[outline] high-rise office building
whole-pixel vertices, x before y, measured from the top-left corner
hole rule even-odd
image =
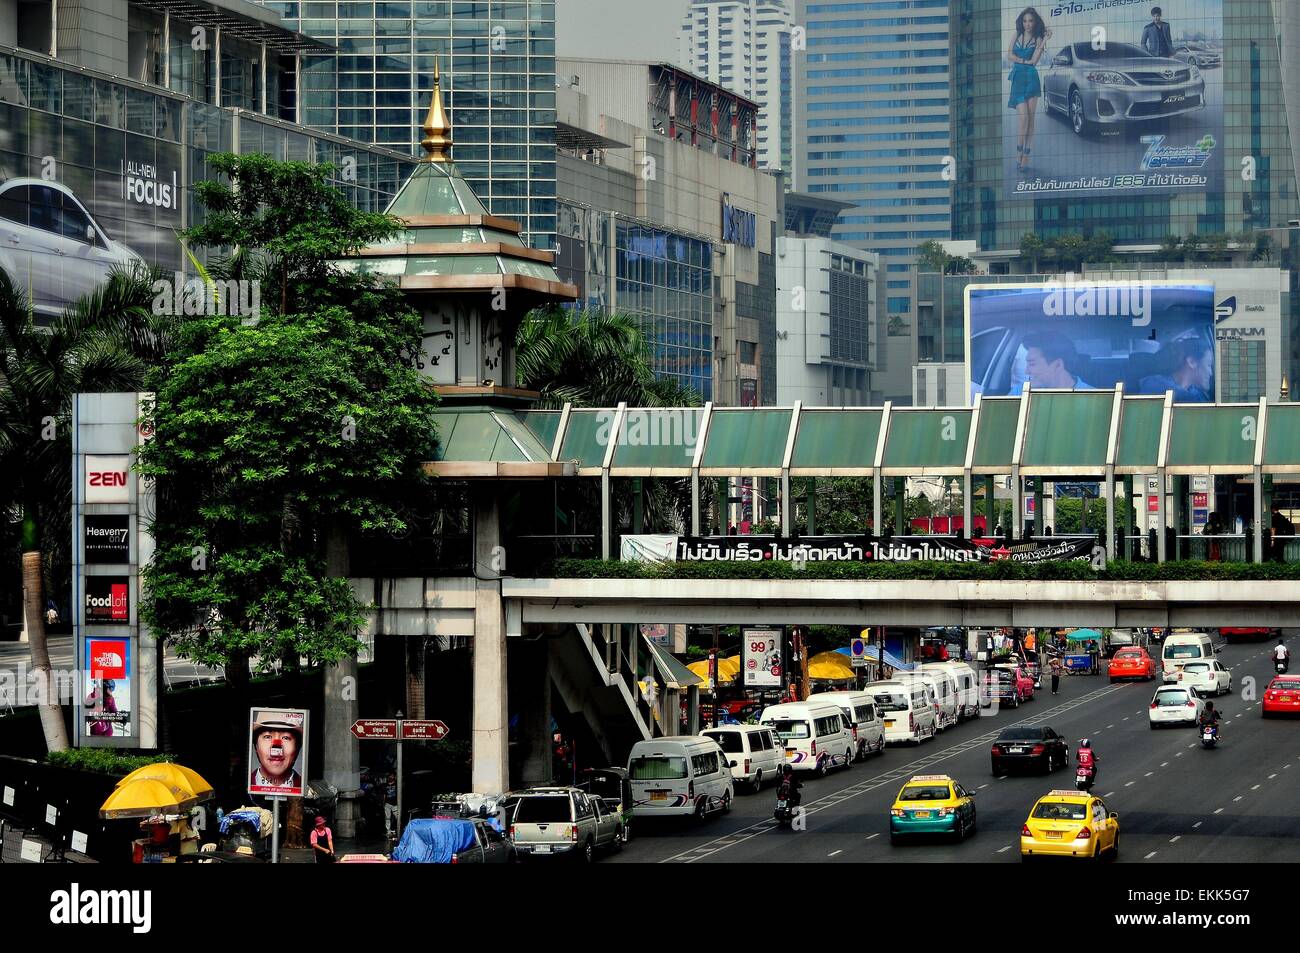
[[[795,187],[801,191],[853,204],[837,219],[833,238],[880,255],[882,278],[880,295],[886,331],[882,344],[880,387],[887,398],[909,401],[915,309],[914,264],[917,246],[928,240],[944,240],[950,236],[950,182],[944,176],[944,159],[949,153],[949,0],[800,0],[796,19],[806,30],[806,52],[795,51]]]
[[[785,0],[693,0],[682,21],[679,42],[679,63],[699,76],[758,103],[758,159],[760,167],[790,171],[793,163],[791,41],[794,20]]]
[[[1265,380],[1270,400],[1278,397],[1277,374],[1300,375],[1300,255],[1300,197],[1296,173],[1300,147],[1300,5],[1291,0],[1193,0],[1166,6],[1157,26],[1150,3],[1076,12],[1073,5],[1040,6],[1045,38],[1036,65],[1007,58],[1024,4],[1016,0],[955,0],[953,7],[953,237],[981,271],[1016,276],[1053,270],[1053,263],[1020,251],[1030,233],[1049,245],[1064,236],[1110,237],[1118,264],[1080,263],[1087,274],[1120,269],[1149,280],[1186,269],[1215,269],[1217,317],[1246,316],[1244,289],[1259,287],[1278,295],[1277,268],[1291,277],[1277,305],[1250,307],[1253,338],[1233,332],[1232,320],[1217,324],[1223,398],[1237,398]],[[919,359],[951,363],[965,357],[960,307],[945,295],[921,293]],[[1027,131],[1019,115],[1032,98],[1037,115]]]
[[[332,47],[302,56],[302,122],[355,139],[416,153],[420,124],[429,99],[435,56],[439,59],[457,146],[457,166],[491,213],[519,220],[527,242],[537,247],[552,248],[555,229],[555,0],[377,0],[258,0],[283,15],[287,25]]]

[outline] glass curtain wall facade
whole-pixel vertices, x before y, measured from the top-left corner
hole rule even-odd
[[[949,109],[950,105],[948,0],[802,0],[798,19],[806,26],[807,53],[795,53],[797,81],[796,189],[856,205],[840,214],[832,238],[880,254],[885,275],[884,310],[889,317],[890,336],[909,336],[914,307],[912,268],[918,244],[950,238],[950,182],[944,178],[944,157],[949,154]]]
[[[345,0],[259,0],[285,17],[285,25],[336,47],[338,52],[303,56],[303,123],[350,138],[416,154],[420,127],[429,106],[435,57],[440,59],[444,94],[454,128],[454,157],[461,172],[492,214],[518,219],[533,247],[552,248],[556,229],[555,114],[555,0],[478,0],[404,0],[352,2]]]

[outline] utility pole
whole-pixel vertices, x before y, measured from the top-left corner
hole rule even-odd
[[[719,661],[719,626],[715,623],[712,627],[713,635],[713,649],[710,659],[710,666],[713,691],[713,700],[711,722],[711,727],[716,728],[718,724],[718,710],[720,702],[719,695],[720,682]]]

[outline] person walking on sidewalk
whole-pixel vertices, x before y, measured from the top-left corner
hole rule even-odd
[[[1062,667],[1059,657],[1053,657],[1051,660],[1051,691],[1053,695],[1058,694]]]
[[[384,789],[384,813],[386,833],[390,838],[394,836],[394,831],[398,816],[397,779],[395,773],[390,771]]]
[[[310,844],[313,852],[314,862],[319,863],[332,863],[336,861],[331,829],[327,826],[323,816],[316,816],[314,820],[314,827],[310,834]]]

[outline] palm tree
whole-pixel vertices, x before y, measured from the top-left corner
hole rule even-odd
[[[21,539],[24,612],[38,688],[42,729],[48,750],[63,750],[69,743],[51,672],[44,620],[46,557],[70,504],[71,472],[70,414],[72,398],[77,392],[131,391],[139,389],[148,360],[156,358],[166,347],[165,327],[152,315],[152,275],[145,270],[115,271],[99,290],[81,299],[45,325],[36,323],[28,296],[0,268],[0,469],[13,478],[1,503],[21,507]]]

